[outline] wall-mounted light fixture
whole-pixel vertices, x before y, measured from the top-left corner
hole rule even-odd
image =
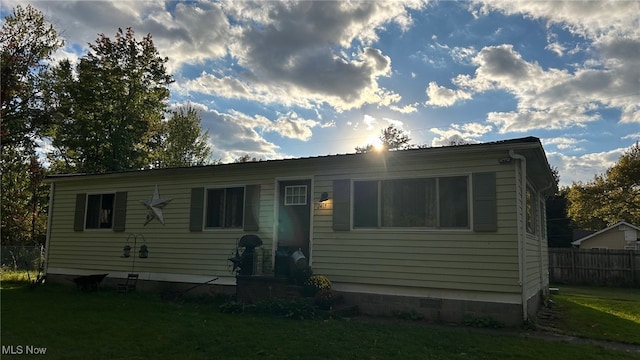
[[[320,197],[319,203],[320,202],[324,202],[329,200],[329,196],[327,192],[323,192]]]

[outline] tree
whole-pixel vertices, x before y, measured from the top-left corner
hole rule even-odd
[[[234,160],[234,163],[240,163],[253,162],[257,162],[262,160],[255,157],[250,157],[250,155],[246,154]]]
[[[45,170],[38,161],[35,150],[37,140],[45,134],[52,122],[52,112],[46,101],[43,90],[52,54],[63,45],[52,25],[48,24],[42,14],[30,5],[25,8],[18,6],[5,18],[0,35],[0,152],[1,191],[2,195],[0,222],[2,230],[0,234],[2,244],[42,244],[45,239],[47,199],[48,187],[42,183]]]
[[[413,147],[409,143],[411,139],[404,132],[404,131],[393,126],[389,126],[381,131],[379,138],[380,142],[381,140],[383,150],[396,150],[407,149]],[[376,147],[372,144],[368,144],[363,147],[356,147],[355,149],[357,153],[363,153],[372,151]]]
[[[48,61],[53,53],[63,45],[52,25],[47,24],[43,14],[29,4],[25,9],[18,5],[11,14],[6,17],[0,35],[1,52],[0,67],[0,128],[2,151],[7,145],[27,150],[35,148],[34,140],[42,134],[48,127],[51,121],[50,113],[46,107],[42,97],[41,87],[43,76],[48,70]]]
[[[186,106],[172,112],[172,115],[163,126],[162,146],[158,162],[158,167],[179,167],[203,165],[208,163],[211,153],[211,149],[208,143],[208,132],[203,132],[201,126],[201,119],[197,111],[192,106]]]
[[[596,175],[593,181],[585,184],[581,183],[574,183],[569,190],[567,197],[569,202],[568,213],[576,225],[583,228],[593,230],[600,230],[611,224],[621,221],[626,221],[633,224],[640,224],[640,146],[637,142],[619,158],[618,162],[607,170],[604,175]]]
[[[53,168],[59,172],[80,172],[95,173],[152,167],[154,163],[154,152],[161,150],[161,127],[169,94],[168,85],[174,81],[166,72],[165,64],[168,59],[160,57],[149,34],[139,41],[134,38],[134,31],[130,27],[125,32],[119,28],[113,41],[102,33],[94,44],[90,44],[90,52],[82,57],[75,70],[78,76],[74,78],[69,62],[63,62],[54,69],[52,76],[51,97],[58,106],[59,119],[52,134],[52,144],[55,150],[51,157]]]
[[[46,219],[48,186],[42,182],[46,171],[39,162],[35,154],[29,155],[11,146],[6,146],[1,155],[0,170],[2,174],[1,190],[2,194],[1,211],[1,226],[2,230],[0,233],[2,245],[29,244],[44,244],[46,231]]]
[[[551,196],[546,199],[546,217],[548,244],[549,247],[571,247],[571,245],[573,230],[570,219],[567,214],[567,194],[569,191],[569,187],[561,187],[557,193]],[[557,174],[552,167],[552,172],[554,172],[554,176]]]

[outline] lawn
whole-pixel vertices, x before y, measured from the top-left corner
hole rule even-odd
[[[48,284],[31,290],[24,282],[3,281],[1,293],[1,340],[4,358],[29,358],[29,356],[6,356],[21,349],[23,353],[32,347],[46,349],[46,356],[37,355],[32,358],[63,359],[224,359],[230,358],[303,359],[539,359],[551,358],[572,359],[639,359],[640,355],[611,350],[593,345],[583,345],[526,338],[505,330],[488,332],[465,328],[446,327],[408,321],[363,321],[351,319],[313,320],[296,320],[244,314],[226,314],[219,311],[219,302],[199,298],[175,302],[162,302],[157,294],[144,293],[120,294],[108,290],[92,293],[84,293],[74,288]]]
[[[635,344],[640,344],[640,289],[629,289],[598,287],[580,287],[560,286],[560,293],[552,297],[560,311],[560,317],[558,325],[564,332],[578,336],[601,340],[614,341]]]

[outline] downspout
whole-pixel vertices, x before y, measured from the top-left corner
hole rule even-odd
[[[542,257],[543,240],[548,243],[548,230],[546,224],[544,224],[544,238],[542,238],[542,231],[539,244],[539,250],[540,272],[540,284],[542,293],[545,297],[549,295],[549,277],[548,254],[547,257],[547,265],[546,270],[543,266],[543,255]],[[546,198],[543,194],[549,189],[553,187],[556,184],[552,181],[546,186],[540,190],[540,194],[543,196],[543,200],[545,204],[545,215],[546,213]],[[547,283],[544,285],[544,281],[543,270],[546,275]],[[541,222],[541,231],[543,225]],[[546,220],[546,214],[544,218]],[[539,210],[542,212],[542,209]],[[548,251],[548,244],[547,249]]]
[[[53,210],[55,187],[55,182],[52,182],[50,186],[49,199],[47,221],[47,225],[45,247],[45,254],[44,275],[46,276],[48,272],[49,258],[49,250],[51,234],[51,229]]]
[[[518,154],[517,155],[513,149],[509,151],[510,158],[520,160],[522,183],[521,199],[522,203],[522,217],[521,228],[518,237],[518,249],[519,265],[520,269],[519,274],[519,283],[521,287],[521,292],[523,317],[523,321],[528,320],[528,306],[526,296],[526,227],[526,193],[527,187],[526,164],[526,158],[522,155]]]

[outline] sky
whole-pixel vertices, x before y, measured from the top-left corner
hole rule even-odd
[[[558,168],[561,185],[589,181],[615,163],[623,152],[640,140],[640,1],[418,1],[112,1],[24,1],[2,0],[2,19],[17,5],[31,4],[43,13],[67,44],[53,58],[78,61],[101,33],[113,38],[118,28],[132,27],[139,40],[149,32],[161,56],[168,57],[167,70],[174,78],[169,106],[190,105],[199,110],[203,128],[208,130],[214,158],[228,163],[246,154],[262,160],[353,153],[356,147],[372,143],[390,124],[404,131],[415,145],[441,146],[462,140],[470,144],[531,136],[540,138],[551,166]]]

